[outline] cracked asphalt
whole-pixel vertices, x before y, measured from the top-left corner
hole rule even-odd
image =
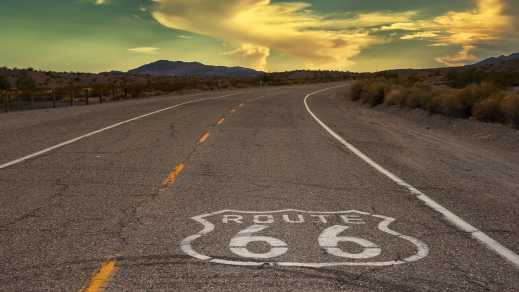
[[[170,96],[75,108],[0,114],[0,165],[7,162],[115,123],[183,102],[235,93],[225,98],[202,101],[152,115],[100,133],[4,169],[0,169],[0,291],[403,291],[519,291],[519,268],[456,227],[411,194],[360,159],[320,127],[306,111],[303,100],[307,94],[336,84],[316,84]],[[438,121],[437,117],[418,118],[382,108],[372,109],[348,101],[344,96],[348,89],[339,88],[315,94],[308,105],[324,123],[375,161],[515,253],[519,252],[519,156],[517,131],[500,126],[491,128],[472,121]],[[483,127],[488,135],[507,136],[509,140],[483,139],[471,131]],[[113,260],[115,269],[103,271],[102,264]]]

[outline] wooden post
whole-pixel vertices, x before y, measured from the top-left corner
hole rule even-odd
[[[7,112],[8,112],[8,93],[4,93],[3,95],[4,111]]]
[[[55,108],[56,108],[56,94],[55,90],[52,90],[52,107]]]

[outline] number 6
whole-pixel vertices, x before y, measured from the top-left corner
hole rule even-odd
[[[376,244],[364,239],[356,237],[346,236],[340,236],[338,235],[350,227],[346,226],[336,225],[328,228],[324,230],[321,234],[318,239],[319,245],[326,250],[329,254],[341,257],[353,259],[363,259],[372,258],[377,256],[381,254],[381,248],[376,245]],[[357,253],[351,253],[344,251],[338,247],[338,242],[352,242],[357,244],[364,248],[363,252]]]
[[[279,239],[271,237],[265,236],[253,236],[252,234],[262,231],[268,228],[268,226],[262,225],[252,225],[246,229],[241,231],[234,237],[230,241],[229,245],[232,252],[237,255],[242,257],[251,258],[266,259],[271,258],[278,257],[284,254],[288,251],[287,243]],[[268,243],[271,247],[270,251],[263,253],[256,253],[252,252],[247,249],[247,245],[252,242],[264,242]]]

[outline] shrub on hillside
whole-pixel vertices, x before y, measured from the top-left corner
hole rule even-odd
[[[350,96],[351,100],[356,101],[360,99],[361,97],[364,85],[364,81],[356,81],[351,87],[350,92]]]
[[[405,101],[405,105],[411,108],[425,108],[425,105],[427,105],[433,97],[433,92],[430,87],[426,86],[413,86],[408,90],[407,95]]]
[[[408,96],[408,90],[405,88],[397,86],[395,86],[389,90],[385,97],[384,103],[387,105],[391,106],[396,105],[403,106]]]
[[[499,94],[482,100],[474,104],[472,111],[472,115],[477,119],[481,121],[490,122],[500,122],[504,121],[504,116],[501,110],[500,104],[503,99],[503,97]]]
[[[477,100],[472,99],[468,99],[459,92],[453,93],[448,93],[443,97],[442,102],[442,113],[449,116],[459,118],[468,118],[472,115],[472,111],[473,107]]]
[[[519,96],[515,95],[509,95],[502,99],[500,103],[500,109],[503,113],[508,122],[512,123],[515,126],[519,126]]]
[[[369,82],[365,85],[361,95],[361,100],[365,103],[366,103],[372,107],[383,103],[384,101],[386,91],[388,87],[389,86],[382,81],[371,81],[373,82]]]

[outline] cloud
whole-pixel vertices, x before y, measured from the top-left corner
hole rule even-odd
[[[228,55],[242,60],[242,61],[246,66],[255,68],[259,70],[267,70],[267,60],[270,54],[270,49],[266,47],[257,46],[252,44],[243,44],[238,48],[229,52],[225,52],[224,55]]]
[[[381,28],[384,30],[418,31],[404,35],[401,39],[405,40],[420,39],[429,40],[433,42],[433,46],[440,46],[453,45],[461,47],[460,51],[454,55],[436,58],[436,61],[449,66],[458,65],[463,65],[477,60],[478,58],[472,53],[478,46],[502,40],[514,27],[513,22],[513,18],[505,13],[506,2],[503,0],[475,0],[475,8],[467,11],[455,12],[452,11],[440,16],[435,17],[429,20],[421,20],[413,22],[407,22],[397,23]]]
[[[448,66],[460,66],[477,61],[479,58],[476,56],[472,54],[472,52],[475,48],[474,46],[470,45],[464,45],[461,51],[452,56],[437,57],[436,60],[438,62],[444,64]]]
[[[152,54],[157,52],[161,48],[151,47],[139,47],[135,48],[132,48],[128,49],[128,51],[136,53],[148,54]]]
[[[418,39],[435,38],[439,36],[438,32],[428,31],[423,31],[425,32],[420,32],[408,34],[401,37],[402,40],[411,40]]]
[[[234,46],[237,49],[227,54],[240,56],[246,59],[258,69],[266,69],[269,52],[273,50],[301,60],[307,68],[345,69],[352,64],[351,58],[359,54],[366,47],[382,41],[379,37],[373,36],[368,30],[361,27],[373,26],[390,23],[394,21],[404,21],[410,17],[403,14],[396,15],[364,14],[351,19],[326,18],[318,15],[312,11],[310,4],[299,2],[272,2],[268,0],[200,0],[196,1],[188,0],[153,0],[155,3],[152,14],[158,22],[169,28],[201,34],[222,40]]]
[[[224,54],[237,59],[243,64],[263,70],[268,69],[268,60],[273,51],[300,60],[307,69],[346,69],[353,64],[352,58],[358,55],[365,49],[376,44],[409,40],[421,40],[429,42],[428,47],[456,47],[460,50],[452,56],[445,56],[434,58],[438,62],[448,65],[456,65],[465,64],[476,60],[475,52],[479,47],[503,40],[514,27],[514,12],[510,12],[511,0],[473,0],[474,6],[464,11],[450,11],[437,16],[425,17],[418,10],[402,12],[383,11],[364,13],[336,13],[329,15],[319,15],[312,8],[310,4],[302,2],[285,2],[266,0],[152,0],[154,4],[150,10],[154,18],[164,26],[174,29],[208,36],[225,42],[235,48]],[[400,38],[394,37],[397,32]]]

